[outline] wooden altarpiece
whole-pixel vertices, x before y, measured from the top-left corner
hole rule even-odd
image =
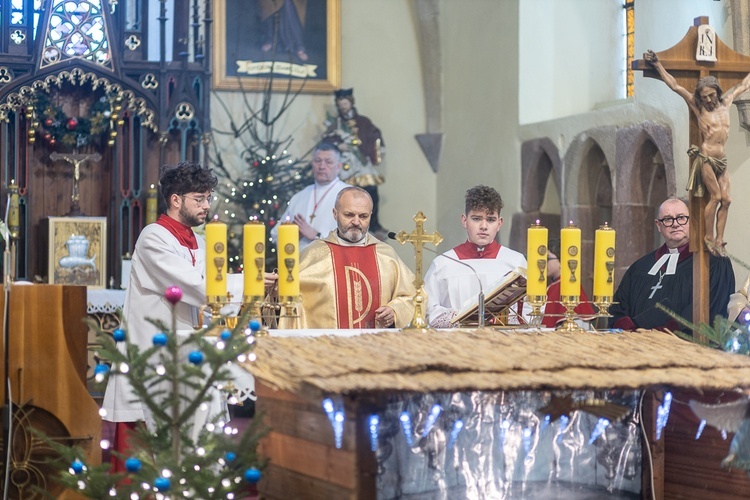
[[[151,186],[157,184],[160,166],[185,161],[206,161],[210,122],[209,118],[211,13],[211,0],[178,1],[169,13],[165,3],[140,0],[81,2],[82,12],[71,10],[71,3],[54,0],[45,3],[45,9],[34,10],[34,0],[24,0],[12,15],[0,18],[0,199],[5,200],[12,179],[19,186],[20,226],[15,274],[20,279],[44,279],[47,267],[42,221],[49,216],[79,215],[108,218],[107,279],[119,287],[121,257],[131,251],[145,222],[147,196],[156,196]],[[76,169],[80,175],[78,208],[71,199]],[[89,157],[77,165],[60,157]],[[61,33],[59,26],[73,27],[71,33]],[[49,155],[59,155],[55,161]]]

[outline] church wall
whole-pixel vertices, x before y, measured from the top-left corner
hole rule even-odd
[[[466,240],[466,233],[460,224],[460,216],[463,212],[465,190],[478,184],[486,184],[495,187],[501,194],[505,203],[503,214],[505,223],[500,232],[501,243],[508,244],[511,216],[520,207],[520,144],[516,138],[518,51],[518,4],[514,1],[473,0],[466,2],[442,1],[441,15],[444,56],[444,119],[446,136],[437,184],[439,230],[446,240],[441,246],[442,251]]]
[[[621,34],[624,16],[620,1],[583,0],[526,0],[519,3],[519,81],[523,82],[522,91],[519,95],[519,123],[526,124],[588,112],[600,103],[613,100],[624,96],[623,62],[625,57],[624,41]]]

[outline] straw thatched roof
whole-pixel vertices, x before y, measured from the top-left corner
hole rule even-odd
[[[269,386],[303,395],[409,391],[428,392],[469,390],[517,390],[638,388],[659,385],[705,389],[730,389],[750,384],[750,357],[705,348],[667,333],[648,331],[615,333],[589,332],[568,333],[555,331],[525,330],[502,331],[486,329],[442,331],[387,332],[354,336],[286,337],[266,337],[257,339],[257,360],[248,366],[253,374]]]

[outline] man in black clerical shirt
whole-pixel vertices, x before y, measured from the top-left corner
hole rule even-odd
[[[677,329],[679,325],[669,314],[656,307],[659,303],[683,318],[691,321],[693,296],[692,255],[688,250],[689,236],[689,221],[688,208],[683,201],[671,197],[660,206],[655,224],[665,241],[664,245],[634,262],[626,272],[614,296],[614,303],[611,308],[610,327],[630,330],[641,328],[653,329],[660,328]],[[709,263],[710,269],[710,318],[720,315],[726,317],[726,309],[729,297],[736,287],[730,258],[711,255]]]

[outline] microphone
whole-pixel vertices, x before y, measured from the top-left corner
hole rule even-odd
[[[479,288],[478,301],[477,303],[478,307],[478,327],[482,329],[485,325],[485,296],[481,280],[476,270],[472,266],[467,263],[449,256],[444,253],[439,254],[435,250],[422,246],[423,249],[435,254],[439,257],[443,257],[447,259],[467,267],[471,270],[478,283]],[[398,241],[396,233],[391,231],[387,234],[388,238]]]

